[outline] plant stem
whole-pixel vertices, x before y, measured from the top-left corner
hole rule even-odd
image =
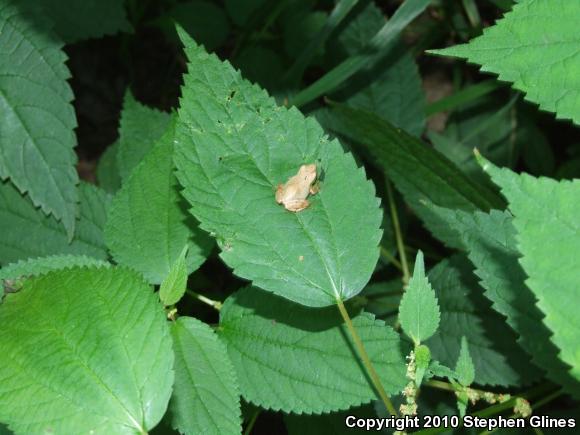
[[[244,435],[248,435],[250,434],[252,430],[261,411],[261,409],[257,409],[255,413],[252,416],[244,432]]]
[[[336,300],[339,311],[344,320],[347,327],[350,333],[356,348],[371,379],[375,388],[389,413],[391,415],[397,416],[397,412],[385,390],[375,369],[367,353],[363,343],[358,334],[346,309],[342,300],[338,296]]]
[[[186,289],[186,293],[190,296],[212,307],[218,311],[220,311],[222,307],[222,302],[213,300],[195,292],[189,289]]]
[[[400,226],[392,189],[391,184],[388,179],[386,182],[386,187],[389,205],[391,216],[393,223],[399,255],[402,268],[403,276],[403,282],[405,286],[409,283],[410,275],[405,251],[405,247]]]
[[[380,255],[382,256],[389,262],[394,266],[401,271],[403,270],[401,264],[387,249],[382,246],[380,246]]]
[[[542,384],[529,390],[522,394],[515,396],[504,402],[492,405],[486,408],[471,414],[470,415],[484,418],[496,415],[514,406],[518,397],[523,397],[529,400],[534,397],[543,395],[554,387],[546,384]],[[532,410],[552,400],[562,393],[561,391],[557,391],[538,401],[536,404],[532,405]],[[425,435],[428,434],[435,434],[447,431],[449,429],[442,427],[434,428],[425,429],[415,432],[415,434]],[[443,382],[439,382],[442,384],[447,384]],[[448,389],[447,387],[442,389]]]

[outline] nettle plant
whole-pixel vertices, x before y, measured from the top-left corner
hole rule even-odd
[[[456,27],[456,38],[467,40],[482,28],[476,2],[404,1],[387,22],[375,3],[341,0],[327,5],[225,1],[225,10],[211,2],[159,2],[169,8],[150,22],[182,41],[186,65],[178,108],[170,114],[142,104],[128,91],[124,98],[117,141],[100,157],[96,185],[79,179],[75,166],[76,118],[63,44],[139,27],[148,11],[140,2],[85,2],[85,8],[48,0],[1,3],[0,10],[0,282],[0,433],[149,433],[250,433],[261,414],[282,416],[288,433],[342,433],[347,414],[363,418],[424,415],[528,416],[535,412],[569,416],[580,395],[580,289],[580,187],[577,157],[556,168],[556,157],[536,122],[537,110],[517,99],[519,94],[562,119],[580,123],[580,42],[577,31],[580,3],[566,0],[523,0],[472,41],[430,54],[462,57],[511,84],[516,91],[502,89],[495,79],[460,85],[454,94],[426,107],[412,48],[401,43],[400,32],[412,21],[423,38],[416,46],[435,45],[425,8]],[[241,279],[217,296],[203,289],[224,278],[204,271],[203,263],[216,257]],[[277,70],[276,51],[264,48],[280,24],[289,65]],[[209,50],[225,46],[230,31],[239,32],[231,56],[241,72]],[[430,127],[424,138],[425,113],[451,112],[443,131]],[[312,66],[326,71],[316,79],[303,79]],[[270,89],[278,102],[261,86],[243,78],[245,74]],[[493,2],[508,9],[512,2]]]

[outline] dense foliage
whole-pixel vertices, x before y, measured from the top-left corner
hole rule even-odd
[[[580,2],[564,0],[334,0],[85,0],[0,0],[0,434],[72,433],[145,434],[351,433],[345,417],[428,416],[482,417],[544,415],[576,419],[580,397],[580,173]],[[418,433],[444,432],[450,428],[422,426]]]

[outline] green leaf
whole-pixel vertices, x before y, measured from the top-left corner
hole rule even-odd
[[[440,325],[436,334],[425,343],[430,348],[433,358],[450,367],[455,364],[459,355],[461,337],[465,335],[475,365],[476,383],[484,385],[515,386],[531,383],[541,378],[541,373],[529,362],[529,356],[520,349],[516,342],[516,336],[506,323],[504,318],[490,308],[490,304],[485,298],[469,263],[464,257],[455,256],[441,262],[429,272],[429,280],[436,291],[441,313]]]
[[[175,304],[179,301],[186,291],[187,279],[188,275],[187,270],[187,266],[185,257],[189,247],[186,245],[177,259],[170,268],[168,274],[161,283],[159,291],[159,297],[165,306],[170,306]]]
[[[508,200],[510,210],[514,216],[513,224],[517,232],[516,238],[519,251],[523,256],[519,261],[528,277],[526,284],[536,296],[538,306],[545,315],[543,322],[553,332],[552,340],[560,350],[560,359],[571,366],[570,374],[580,381],[580,344],[577,333],[580,328],[580,319],[577,314],[577,308],[580,303],[580,294],[578,286],[578,270],[580,270],[580,222],[578,218],[580,211],[580,180],[564,181],[559,182],[548,178],[536,178],[526,174],[519,175],[507,169],[501,169],[484,160],[483,166]]]
[[[116,0],[84,0],[80,2],[76,0],[25,0],[21,3],[38,6],[55,24],[55,31],[65,42],[70,43],[91,38],[98,38],[105,35],[110,35],[122,31],[131,31],[131,26],[127,20],[123,2]]]
[[[503,202],[499,196],[484,186],[479,186],[466,177],[454,164],[435,150],[384,120],[371,113],[350,108],[343,105],[334,105],[333,112],[337,121],[333,126],[338,133],[354,141],[368,149],[430,231],[449,245],[456,247],[461,245],[457,235],[435,213],[423,206],[421,202],[426,200],[442,207],[472,211],[478,209],[486,211],[492,208],[502,208]]]
[[[431,360],[429,368],[430,375],[449,379],[450,380],[457,380],[457,374],[451,369],[446,366],[435,360]]]
[[[226,342],[229,355],[239,376],[240,388],[245,399],[264,408],[297,413],[319,413],[340,410],[371,401],[376,395],[355,351],[353,344],[336,307],[314,309],[295,304],[255,288],[245,288],[227,299],[220,313],[219,336]],[[406,384],[405,367],[398,336],[391,328],[367,313],[361,313],[353,317],[353,323],[358,332],[387,392],[396,394]]]
[[[34,206],[27,196],[22,195],[8,182],[0,182],[0,226],[2,233],[0,240],[0,264],[5,264],[24,259],[59,254],[85,255],[100,259],[106,259],[108,255],[103,238],[103,229],[105,224],[110,198],[105,192],[95,186],[83,182],[79,185],[80,207],[80,214],[76,224],[77,230],[73,239],[70,243],[64,228],[51,216],[47,216]]]
[[[168,20],[167,25],[171,27],[174,33],[175,26],[174,23],[178,23],[194,39],[205,46],[208,51],[212,51],[223,44],[228,36],[230,29],[229,22],[224,10],[216,5],[207,1],[197,0],[182,3],[178,3],[170,9],[167,15]]]
[[[290,104],[298,106],[304,105],[327,93],[331,92],[360,70],[388,55],[396,43],[402,30],[428,6],[430,0],[406,0],[397,10],[391,18],[375,35],[372,39],[357,55],[351,56],[318,80],[303,90],[290,100]]]
[[[398,40],[388,56],[378,62],[362,69],[348,81],[347,87],[336,95],[331,97],[347,103],[350,107],[358,108],[372,112],[385,119],[414,136],[420,136],[425,126],[425,96],[422,87],[422,81],[416,64],[409,50]],[[369,3],[352,19],[340,34],[337,43],[344,46],[347,55],[354,55],[364,47],[372,37],[385,24],[385,17],[373,1]]]
[[[125,96],[121,117],[119,131],[119,148],[117,152],[117,164],[122,180],[126,179],[137,165],[169,128],[172,123],[172,115],[146,106],[136,101],[129,90]]]
[[[240,277],[252,280],[257,286],[297,302],[311,306],[332,306],[338,298],[347,299],[359,293],[369,279],[378,259],[381,215],[374,189],[350,154],[345,154],[338,141],[328,141],[319,125],[312,119],[306,119],[294,108],[277,107],[264,91],[244,81],[230,65],[207,53],[182,32],[189,61],[189,73],[186,77],[176,133],[176,155],[177,177],[184,189],[183,194],[192,206],[191,210],[203,229],[215,235],[222,250],[221,257]],[[315,163],[322,182],[319,192],[309,198],[310,207],[297,213],[290,212],[275,202],[276,186],[297,173],[301,165]]]
[[[77,189],[78,177],[75,167],[77,159],[73,149],[77,144],[73,129],[77,126],[75,114],[72,104],[73,94],[67,80],[71,76],[65,64],[67,58],[62,49],[62,43],[52,34],[50,22],[40,14],[30,12],[24,7],[25,12],[19,11],[15,2],[10,1],[0,4],[0,50],[4,53],[0,57],[0,130],[2,134],[0,141],[0,179],[10,179],[21,193],[28,193],[34,204],[41,207],[44,213],[53,215],[64,225],[69,242],[75,231],[75,218],[78,207],[78,196]]]
[[[116,141],[106,149],[104,153],[101,156],[97,166],[96,176],[99,186],[109,193],[115,193],[121,186],[121,179],[117,163],[117,155],[119,147],[119,142]]]
[[[580,57],[578,53],[578,43],[577,18],[580,14],[580,3],[566,0],[537,0],[521,2],[515,5],[512,11],[507,14],[493,26],[485,29],[483,35],[465,44],[441,50],[432,50],[431,53],[465,58],[470,62],[482,65],[482,71],[498,74],[500,80],[513,83],[514,88],[526,93],[526,99],[539,104],[541,109],[555,112],[558,118],[571,119],[580,125]]]
[[[461,339],[461,346],[457,363],[455,368],[455,372],[457,375],[459,383],[464,386],[468,386],[472,384],[475,380],[475,369],[471,355],[470,357],[468,342],[464,335]]]
[[[423,380],[424,376],[428,369],[431,361],[431,356],[430,349],[424,345],[420,345],[415,347],[416,375],[415,383],[419,388]]]
[[[26,281],[22,291],[7,296],[0,308],[0,349],[0,420],[6,422],[16,433],[88,433],[92,432],[123,434],[143,433],[154,427],[165,413],[174,377],[171,338],[163,310],[152,290],[136,274],[124,269],[102,268],[76,268],[52,272]]]
[[[8,264],[0,269],[0,279],[4,280],[41,275],[45,274],[51,271],[75,267],[76,266],[95,266],[106,267],[110,264],[104,261],[82,255],[53,255],[39,258],[23,260],[13,263]]]
[[[177,182],[174,175],[173,156],[173,128],[171,128],[133,171],[113,200],[105,229],[106,240],[112,255],[117,262],[139,271],[150,283],[159,284],[167,277],[172,266],[179,257],[185,245],[190,246],[186,260],[188,273],[197,269],[205,260],[211,249],[212,241],[207,234],[201,231],[185,210],[177,188]]]
[[[567,366],[558,359],[558,349],[550,340],[551,333],[542,322],[543,315],[537,306],[535,296],[525,284],[526,275],[518,261],[520,257],[516,244],[516,232],[512,222],[512,214],[493,210],[489,214],[477,212],[473,214],[434,207],[435,211],[459,234],[470,259],[476,268],[475,272],[485,290],[485,295],[493,304],[493,308],[507,318],[507,322],[519,336],[518,343],[530,356],[532,362],[545,370],[548,378],[561,385],[568,391],[576,395],[580,395],[580,384],[569,375]]]
[[[401,301],[399,309],[399,317],[402,329],[406,334],[412,338],[416,346],[430,337],[436,332],[439,324],[440,316],[439,308],[435,294],[425,274],[423,254],[419,251],[416,258],[413,275],[409,282]]]
[[[239,393],[234,368],[227,354],[226,348],[207,324],[190,317],[180,317],[171,327],[175,356],[175,379],[174,390],[170,405],[174,427],[184,434],[239,434],[241,430],[241,414]]]
[[[515,142],[516,134],[514,130],[516,124],[514,105],[518,97],[510,99],[507,104],[500,106],[492,99],[480,99],[461,107],[450,116],[443,134],[432,132],[428,134],[436,149],[456,164],[465,173],[473,179],[479,182],[490,182],[482,172],[473,154],[473,149],[476,148],[496,163],[504,165],[510,165],[517,161],[516,146]]]

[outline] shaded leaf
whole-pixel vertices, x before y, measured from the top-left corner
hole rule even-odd
[[[426,200],[442,207],[471,211],[479,209],[487,211],[491,208],[502,208],[503,203],[499,196],[484,186],[478,186],[463,174],[452,162],[430,147],[384,120],[369,112],[354,109],[341,105],[334,105],[333,112],[337,121],[333,126],[339,134],[360,144],[372,154],[409,204],[432,233],[450,246],[459,247],[460,243],[456,234],[436,215],[420,203]]]
[[[240,400],[234,368],[228,357],[224,344],[220,342],[211,328],[199,320],[189,317],[180,317],[171,325],[175,356],[175,379],[174,390],[170,405],[174,427],[184,434],[237,434],[241,433],[240,408]]]
[[[25,12],[19,11],[15,2],[7,1],[0,6],[0,108],[0,178],[4,180],[9,178],[21,193],[28,193],[35,205],[40,207],[45,213],[54,215],[65,226],[69,242],[75,231],[75,219],[78,207],[78,196],[77,189],[78,177],[75,167],[77,159],[73,149],[76,145],[76,139],[73,131],[77,124],[72,103],[73,95],[67,80],[71,75],[65,64],[67,58],[62,49],[62,43],[52,35],[50,21],[36,11],[32,13],[30,9],[24,8]]]
[[[97,165],[96,176],[99,186],[109,193],[115,193],[121,186],[122,181],[119,172],[117,161],[117,155],[119,147],[119,142],[117,141],[110,145],[101,156]]]
[[[352,408],[346,411],[334,413],[318,415],[308,415],[284,414],[284,421],[289,435],[337,435],[364,434],[368,433],[365,428],[353,427],[347,426],[347,416],[354,416],[361,418],[376,419],[377,416],[371,404],[356,408]],[[350,426],[354,423],[351,418],[348,422]]]
[[[186,259],[187,271],[191,272],[199,267],[205,260],[212,246],[212,241],[207,234],[200,230],[184,209],[174,174],[173,155],[173,130],[171,127],[133,171],[113,200],[105,230],[106,241],[115,260],[140,272],[150,283],[159,284],[167,277],[172,266],[178,258],[186,244],[189,248]]]
[[[290,100],[290,104],[298,106],[304,105],[327,93],[332,91],[370,63],[377,61],[389,54],[398,41],[398,37],[403,29],[427,7],[429,0],[406,0],[397,10],[391,18],[375,35],[367,45],[356,55],[351,56],[315,82],[304,89]]]
[[[441,319],[437,333],[425,343],[431,349],[432,357],[448,367],[454,366],[459,356],[461,337],[465,336],[469,345],[469,349],[475,365],[476,383],[486,385],[499,385],[504,386],[530,384],[541,377],[541,373],[530,364],[528,355],[521,350],[516,342],[516,335],[505,323],[505,319],[492,310],[489,303],[482,294],[482,290],[478,285],[469,262],[460,255],[441,262],[429,272],[428,278],[436,292],[441,312]]]
[[[109,196],[102,190],[93,185],[83,182],[79,185],[80,207],[80,215],[76,223],[77,230],[73,239],[70,244],[65,229],[53,217],[44,215],[39,209],[35,208],[29,198],[20,194],[9,182],[0,182],[0,226],[2,233],[0,240],[0,264],[5,264],[24,259],[59,254],[85,255],[100,259],[107,259],[107,251],[104,241],[103,230],[107,217],[107,212],[110,200]]]
[[[208,51],[212,51],[223,44],[228,36],[230,29],[229,22],[224,10],[216,5],[207,1],[199,0],[195,0],[182,3],[178,3],[170,9],[167,15],[168,19],[164,26],[170,27],[174,34],[175,23],[178,23],[194,39],[205,46]]]
[[[363,69],[349,80],[346,88],[333,97],[346,102],[349,106],[369,111],[374,113],[414,136],[419,136],[423,131],[425,124],[425,97],[422,87],[422,81],[417,67],[410,51],[406,50],[403,44],[398,41],[396,45],[384,59]],[[342,46],[347,56],[353,55],[360,51],[385,24],[385,18],[374,2],[368,2],[348,23],[338,36],[336,43]]]
[[[483,166],[508,200],[510,210],[514,216],[513,224],[517,232],[516,237],[518,249],[522,256],[519,261],[528,277],[526,284],[537,298],[537,305],[545,315],[543,322],[553,332],[552,340],[560,350],[560,358],[571,366],[570,374],[580,381],[580,343],[577,338],[580,327],[580,319],[577,314],[577,308],[580,303],[580,293],[578,285],[578,270],[580,270],[580,222],[578,218],[580,211],[580,180],[564,180],[559,182],[548,178],[536,178],[526,174],[519,175],[507,169],[501,169],[484,160]]]
[[[219,336],[227,343],[228,353],[238,373],[241,391],[245,399],[262,407],[296,413],[319,413],[339,410],[370,402],[376,395],[362,365],[336,306],[317,309],[302,306],[254,288],[245,288],[227,299],[220,313]],[[353,323],[387,392],[394,393],[400,391],[406,382],[404,361],[401,353],[399,336],[389,327],[369,314],[363,312],[353,317]]]
[[[535,364],[544,369],[548,378],[562,385],[567,391],[578,395],[580,391],[580,384],[569,375],[567,366],[558,360],[558,349],[550,340],[551,333],[542,322],[543,315],[537,306],[535,296],[525,284],[526,275],[518,261],[521,255],[516,247],[516,232],[512,222],[513,218],[511,213],[492,210],[489,214],[478,212],[472,214],[455,210],[449,210],[435,207],[434,210],[459,234],[470,259],[476,268],[475,272],[485,290],[485,296],[492,301],[494,309],[506,317],[508,323],[519,336],[518,342]]]
[[[126,179],[132,171],[168,129],[171,124],[172,115],[146,106],[136,101],[129,90],[125,96],[121,117],[119,131],[119,148],[117,152],[117,166],[122,180]]]
[[[0,308],[0,379],[0,419],[17,433],[86,433],[93,432],[124,434],[142,433],[154,427],[165,413],[173,381],[171,338],[163,311],[151,289],[135,274],[127,270],[108,268],[75,268],[53,272],[26,281],[22,291],[7,296]]]
[[[131,31],[131,26],[127,20],[124,4],[117,0],[28,0],[20,1],[24,4],[31,4],[39,6],[43,12],[55,23],[55,31],[65,42],[69,43],[90,38],[98,38],[104,35],[108,35],[123,31]]]

